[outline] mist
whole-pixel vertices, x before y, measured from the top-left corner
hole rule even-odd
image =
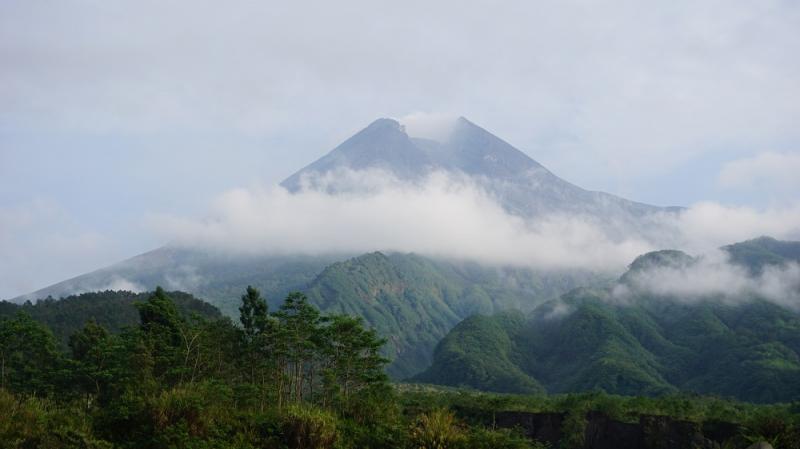
[[[612,297],[616,300],[628,300],[634,295],[644,294],[667,297],[684,302],[692,302],[710,299],[720,300],[733,304],[758,298],[796,309],[800,309],[800,265],[793,263],[782,265],[767,265],[760,272],[752,273],[745,267],[732,263],[725,252],[717,250],[698,257],[693,263],[678,267],[656,266],[631,273],[626,277],[626,281],[617,285],[614,289]]]
[[[624,237],[613,237],[591,217],[576,215],[551,215],[527,219],[507,212],[478,184],[467,177],[438,171],[416,184],[402,183],[386,172],[341,170],[306,182],[310,187],[293,194],[278,186],[254,186],[230,190],[214,199],[206,219],[201,220],[169,215],[155,215],[148,218],[149,225],[173,245],[247,254],[312,254],[339,253],[357,254],[371,251],[410,252],[434,257],[474,261],[488,265],[525,267],[540,270],[585,269],[616,276],[622,274],[634,258],[649,251],[672,248],[704,256],[691,269],[679,270],[658,269],[641,274],[636,280],[638,287],[659,294],[673,293],[687,299],[711,294],[733,298],[748,295],[760,295],[779,302],[796,301],[788,292],[798,290],[800,270],[797,266],[767,269],[757,278],[749,276],[743,269],[730,264],[717,250],[720,246],[764,235],[782,239],[796,239],[800,230],[800,207],[759,210],[707,202],[697,204],[680,212],[654,215],[650,226],[640,232],[627,233]],[[337,187],[336,194],[328,193],[333,182]],[[350,189],[339,186],[361,186]]]

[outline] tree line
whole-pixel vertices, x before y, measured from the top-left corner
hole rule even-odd
[[[148,300],[136,304],[141,324],[114,335],[92,320],[69,338],[69,354],[59,352],[57,341],[48,329],[24,313],[0,322],[0,387],[15,393],[40,396],[81,396],[89,407],[96,401],[106,404],[123,394],[153,395],[166,388],[212,380],[222,381],[250,391],[263,409],[268,403],[279,407],[302,402],[326,405],[347,400],[371,388],[383,388],[388,382],[383,370],[387,360],[378,353],[384,342],[357,317],[321,314],[301,292],[290,293],[277,311],[270,313],[266,302],[256,288],[248,287],[240,308],[240,327],[227,319],[210,320],[195,316],[186,319],[177,312],[174,302],[159,286]]]

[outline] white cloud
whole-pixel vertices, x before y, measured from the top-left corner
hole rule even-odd
[[[800,190],[800,153],[783,153],[766,151],[755,155],[751,157],[739,159],[725,163],[720,172],[717,181],[721,187],[729,189],[752,189],[785,191],[796,195]]]
[[[420,185],[404,185],[393,180],[390,174],[379,172],[339,172],[336,177],[337,186],[348,176],[374,179],[366,194],[355,191],[330,195],[321,189],[292,194],[281,188],[236,189],[221,195],[212,206],[212,218],[202,221],[166,216],[151,217],[151,225],[178,244],[208,246],[236,251],[265,253],[357,253],[377,250],[413,252],[436,256],[482,261],[486,263],[539,267],[544,269],[583,268],[602,270],[621,269],[634,257],[651,248],[647,243],[634,237],[623,241],[615,241],[580,216],[549,216],[530,223],[506,212],[480,188],[463,178],[451,178],[439,172]]]
[[[35,2],[11,1],[0,5],[0,115],[4,122],[33,129],[50,128],[120,134],[213,128],[270,137],[314,133],[312,126],[339,138],[377,116],[401,116],[409,111],[452,111],[494,130],[526,150],[540,153],[551,168],[573,180],[626,176],[646,179],[724,146],[767,146],[780,142],[796,142],[800,135],[795,119],[800,113],[800,62],[785,55],[800,54],[800,11],[791,1],[675,1],[655,6],[639,2],[589,3],[583,1],[483,3],[409,1],[393,4],[354,0],[314,5],[249,2],[232,5],[206,1],[148,1],[130,2],[59,2],[43,7]],[[293,140],[291,149],[304,152],[303,139]]]
[[[616,286],[613,298],[625,301],[634,292],[642,292],[675,298],[680,301],[691,302],[701,299],[714,298],[733,303],[745,301],[757,297],[800,310],[800,264],[790,263],[784,266],[766,266],[762,273],[752,274],[744,267],[730,263],[725,253],[714,251],[703,255],[695,262],[686,266],[654,266],[635,272],[627,278],[627,283]]]
[[[406,133],[411,137],[415,137],[424,138],[441,142],[446,141],[453,130],[459,116],[453,114],[437,113],[416,112],[403,116],[397,120],[405,127]]]
[[[42,198],[11,207],[0,208],[0,298],[8,298],[40,288],[45,283],[58,281],[90,271],[121,257],[119,249],[113,240],[103,234],[79,224],[65,211],[53,202]]]
[[[89,292],[110,290],[117,291],[129,291],[137,293],[143,292],[147,290],[145,287],[140,284],[118,276],[114,276],[110,282],[104,285],[91,288],[86,288],[81,292]]]
[[[423,253],[427,255],[473,260],[489,264],[526,266],[541,269],[579,268],[619,273],[637,256],[653,249],[676,248],[698,253],[714,250],[719,246],[767,234],[779,238],[797,238],[800,234],[800,208],[762,211],[746,208],[730,208],[712,203],[701,203],[680,213],[655,216],[645,230],[614,237],[590,218],[577,215],[550,215],[529,221],[508,213],[488,194],[467,178],[435,173],[424,182],[414,185],[402,184],[384,171],[339,171],[308,182],[315,187],[293,195],[281,188],[254,187],[231,190],[215,199],[208,220],[194,220],[176,216],[152,216],[150,222],[159,233],[181,245],[200,245],[240,252],[273,253],[358,253],[379,250]],[[327,182],[340,186],[356,185],[367,188],[341,190],[335,195],[327,193]]]
[[[782,207],[762,209],[740,206],[727,206],[712,202],[703,202],[692,205],[676,217],[664,216],[656,218],[657,222],[665,223],[665,231],[661,236],[661,247],[681,249],[697,253],[707,253],[721,246],[765,235],[781,239],[800,240],[800,199],[798,202]]]

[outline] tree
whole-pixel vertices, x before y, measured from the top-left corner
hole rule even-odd
[[[379,351],[386,340],[379,338],[373,329],[365,329],[362,318],[343,315],[335,315],[329,318],[329,323],[325,330],[324,351],[327,358],[326,376],[327,382],[326,389],[329,396],[341,395],[345,402],[351,394],[368,385],[385,382],[387,379],[383,369],[388,360],[380,355]]]
[[[161,287],[157,287],[155,291],[145,303],[135,303],[140,315],[139,335],[140,339],[136,356],[141,362],[141,367],[152,367],[151,374],[156,381],[162,383],[173,384],[179,380],[184,373],[182,351],[186,334],[182,334],[182,328],[185,324],[178,313],[174,303]]]
[[[87,408],[91,405],[92,399],[100,396],[105,386],[113,376],[111,369],[112,357],[113,357],[111,336],[105,328],[91,320],[86,323],[82,329],[70,336],[69,343],[72,353],[72,359],[74,363],[74,378],[75,384],[72,386],[86,395]]]
[[[289,383],[287,392],[289,399],[298,402],[302,400],[306,387],[309,387],[309,394],[313,396],[313,368],[314,358],[317,353],[322,336],[320,330],[320,313],[315,307],[309,304],[305,295],[299,292],[294,292],[289,294],[276,314],[279,324],[276,334],[276,343],[278,355],[284,359],[281,366]],[[283,384],[281,382],[281,394]]]
[[[0,321],[0,388],[22,393],[34,395],[45,395],[53,393],[55,389],[55,380],[62,363],[62,359],[57,349],[56,341],[50,330],[34,321],[28,314],[20,312],[13,318]]]
[[[262,299],[258,290],[251,286],[247,286],[246,294],[241,297],[242,304],[239,308],[242,327],[241,336],[241,354],[243,358],[243,364],[246,368],[247,381],[258,389],[260,408],[263,409],[266,399],[270,375],[270,371],[274,369],[272,349],[274,333],[266,301]]]
[[[242,304],[239,308],[240,314],[240,321],[243,327],[244,334],[247,341],[251,342],[257,335],[266,333],[269,322],[268,307],[266,301],[261,298],[259,290],[251,286],[247,286],[246,294],[241,297]]]

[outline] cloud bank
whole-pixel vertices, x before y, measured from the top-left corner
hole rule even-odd
[[[632,294],[639,293],[654,294],[660,296],[667,296],[686,302],[707,298],[719,299],[731,303],[737,303],[757,297],[800,310],[800,266],[796,263],[789,263],[785,265],[765,266],[762,272],[754,274],[749,272],[747,268],[731,263],[726,253],[718,250],[704,255],[691,264],[684,266],[657,266],[638,271],[628,276],[625,283],[617,285],[614,290],[613,298],[619,300],[629,300]]]
[[[780,152],[767,151],[750,157],[733,160],[724,164],[718,178],[718,184],[724,188],[733,189],[750,189],[754,188],[769,189],[776,189],[782,191],[789,191],[795,193],[800,191],[800,153]]]
[[[537,269],[586,269],[619,274],[637,256],[655,249],[675,248],[696,254],[712,251],[719,246],[764,235],[787,239],[800,237],[800,207],[760,211],[748,208],[732,208],[713,203],[698,204],[680,213],[654,216],[646,231],[613,238],[591,218],[577,215],[551,215],[527,220],[506,211],[483,189],[468,178],[435,173],[419,184],[410,185],[399,182],[386,172],[376,171],[357,172],[341,171],[313,181],[314,189],[292,194],[279,187],[255,187],[230,190],[214,200],[208,218],[201,220],[166,215],[150,216],[149,225],[176,245],[201,246],[218,250],[249,253],[360,253],[377,250],[421,253],[432,256],[471,260],[487,264],[531,267]],[[327,182],[365,187],[329,194],[325,188]]]
[[[291,194],[281,187],[236,189],[219,196],[213,203],[211,218],[201,221],[171,216],[155,216],[150,219],[151,225],[177,245],[200,246],[245,253],[358,253],[377,250],[411,252],[434,256],[480,261],[485,263],[550,268],[577,268],[600,269],[609,265],[622,266],[632,258],[649,248],[646,242],[637,240],[613,241],[598,229],[579,217],[551,216],[532,223],[507,213],[493,198],[469,180],[436,173],[420,184],[411,185],[398,182],[387,172],[338,172],[336,186],[353,184],[342,179],[355,176],[366,189],[327,194],[320,179],[313,184],[320,189]]]

